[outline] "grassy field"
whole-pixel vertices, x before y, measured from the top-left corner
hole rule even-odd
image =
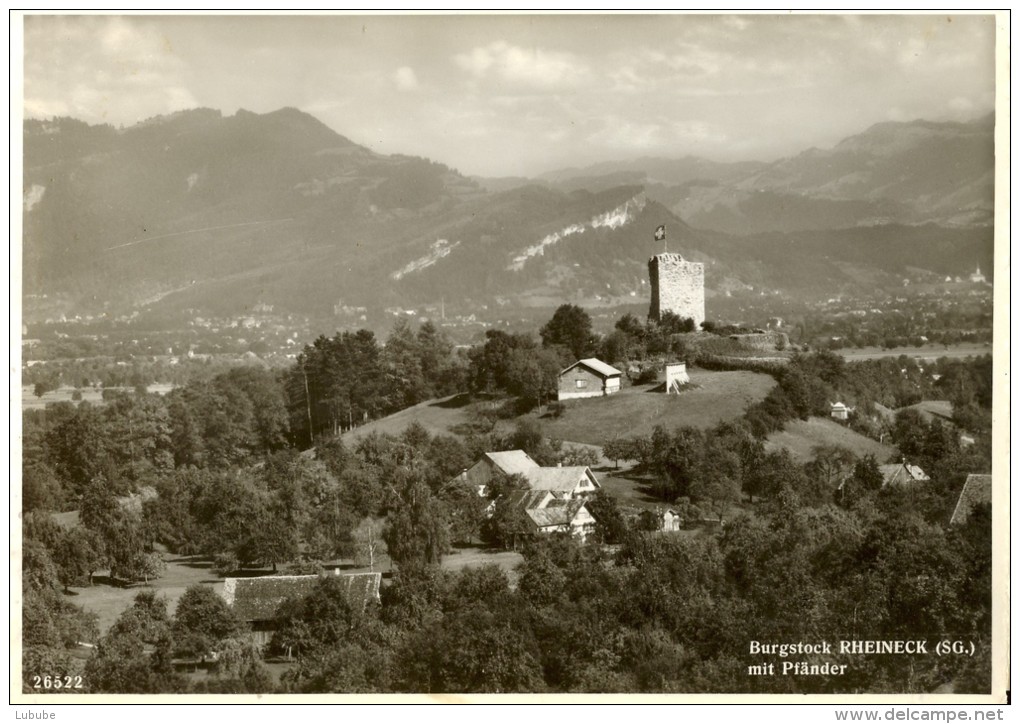
[[[105,633],[116,620],[132,603],[138,592],[151,590],[168,599],[168,611],[172,614],[180,598],[186,589],[195,584],[211,585],[217,592],[222,591],[223,583],[221,578],[211,570],[211,563],[197,558],[169,555],[167,559],[167,570],[163,576],[153,580],[147,585],[141,582],[128,586],[110,585],[105,577],[97,576],[97,583],[92,586],[71,589],[72,595],[67,598],[70,602],[98,615],[100,634]]]
[[[21,404],[23,410],[34,409],[43,409],[49,404],[60,402],[69,402],[77,405],[78,401],[72,400],[75,388],[68,386],[62,386],[55,390],[47,392],[41,397],[35,397],[33,386],[21,386]],[[102,390],[97,390],[93,388],[80,389],[82,401],[88,401],[95,405],[103,405]],[[173,385],[161,383],[148,385],[148,392],[162,395],[166,394],[173,389]],[[110,388],[110,389],[129,393],[133,393],[133,388]]]
[[[859,456],[873,454],[880,464],[885,463],[896,451],[894,447],[877,442],[833,421],[817,417],[812,417],[806,421],[798,420],[787,422],[785,429],[768,437],[766,443],[766,449],[773,451],[782,448],[788,449],[796,460],[803,463],[813,459],[813,448],[822,445],[838,445],[846,448]]]
[[[104,634],[124,611],[131,606],[136,594],[145,591],[153,591],[168,600],[168,612],[172,616],[179,600],[187,588],[199,584],[211,586],[218,594],[223,588],[223,579],[211,569],[211,561],[195,557],[168,555],[165,575],[146,584],[141,582],[126,586],[112,585],[106,576],[97,575],[95,585],[71,588],[66,600],[98,615],[100,635]],[[516,582],[516,568],[523,560],[521,554],[510,551],[473,547],[456,547],[440,562],[443,569],[453,571],[495,564],[506,571],[512,583]],[[389,557],[384,554],[377,560],[374,570],[382,573],[384,582],[390,578],[393,568]],[[359,567],[342,563],[339,567],[343,574],[369,572],[369,567]],[[244,575],[272,575],[272,570],[245,570]]]
[[[400,434],[413,422],[418,422],[432,434],[450,434],[452,428],[471,422],[476,403],[466,393],[435,400],[430,400],[400,411],[381,419],[373,421],[342,434],[344,442],[358,439],[373,432],[384,434]]]
[[[547,437],[576,442],[599,445],[609,438],[650,435],[657,424],[670,429],[686,425],[704,429],[740,416],[749,405],[764,398],[776,383],[769,375],[743,371],[714,371],[694,370],[690,372],[691,385],[679,395],[667,395],[657,390],[655,385],[626,387],[613,396],[570,401],[565,403],[565,411],[560,418],[539,417]]]
[[[679,395],[666,395],[657,390],[655,385],[624,387],[617,395],[566,402],[564,415],[553,419],[544,410],[527,416],[539,420],[547,437],[598,446],[608,438],[624,435],[649,435],[658,423],[670,428],[683,425],[706,428],[741,415],[749,404],[762,400],[775,383],[771,376],[744,371],[712,371],[694,370],[690,372],[691,386]],[[471,423],[479,406],[487,403],[473,402],[468,395],[463,394],[421,403],[343,434],[344,441],[352,441],[372,432],[397,434],[416,421],[432,434],[450,434],[451,430]]]

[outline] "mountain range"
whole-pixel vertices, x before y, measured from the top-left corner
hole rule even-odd
[[[660,223],[668,226],[668,248],[707,264],[709,295],[755,288],[805,293],[897,282],[905,267],[921,267],[939,274],[959,274],[977,263],[991,269],[994,150],[992,117],[968,123],[882,123],[825,150],[814,149],[771,163],[649,158],[552,172],[535,179],[473,179],[431,159],[373,153],[295,108],[260,114],[199,109],[151,119],[131,127],[91,126],[73,119],[27,120],[24,126],[23,276],[27,318],[36,312],[44,295],[48,314],[57,300],[74,312],[149,309],[173,315],[197,309],[210,313],[241,313],[261,302],[301,314],[330,314],[337,303],[379,308],[444,302],[450,307],[553,306],[564,301],[623,304],[646,300],[646,259],[664,248],[651,234]]]

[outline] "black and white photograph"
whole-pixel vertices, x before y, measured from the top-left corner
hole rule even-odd
[[[54,705],[95,701],[344,701],[355,695],[431,695],[441,701],[597,701],[607,693],[665,702],[817,701],[1004,705],[1009,685],[1009,205],[1008,10],[920,13],[461,13],[290,14],[12,13],[11,178],[11,700],[38,718]]]

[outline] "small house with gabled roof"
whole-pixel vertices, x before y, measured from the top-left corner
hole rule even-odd
[[[909,464],[905,460],[900,463],[884,465],[880,465],[879,469],[883,477],[883,486],[909,484],[920,482],[926,482],[930,481],[930,477],[918,466]]]
[[[620,390],[622,375],[621,371],[595,358],[590,358],[577,361],[563,370],[559,374],[557,397],[558,401],[583,398],[598,397],[616,393]]]

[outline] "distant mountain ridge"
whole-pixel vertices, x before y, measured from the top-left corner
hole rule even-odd
[[[58,295],[76,310],[161,309],[172,315],[195,309],[233,313],[264,303],[300,313],[329,314],[339,302],[382,309],[443,301],[470,309],[494,305],[554,305],[565,300],[588,300],[602,305],[640,302],[647,292],[647,257],[662,250],[651,234],[660,223],[668,225],[670,249],[709,264],[710,295],[764,284],[793,290],[834,288],[882,279],[892,284],[898,266],[917,252],[939,273],[959,273],[958,265],[991,258],[991,230],[983,225],[987,140],[992,124],[881,124],[826,151],[813,150],[773,164],[723,164],[690,157],[676,160],[644,159],[558,172],[541,179],[471,179],[437,161],[376,153],[355,143],[298,109],[284,109],[264,114],[198,109],[155,118],[122,130],[68,119],[25,121],[23,277],[27,296]],[[920,225],[928,212],[957,224],[955,229]],[[782,236],[782,232],[825,230],[808,238]],[[799,257],[790,264],[790,243]]]
[[[967,123],[918,121],[880,123],[827,149],[811,149],[769,164],[753,162],[726,164],[689,157],[681,159],[648,158],[555,171],[540,178],[563,188],[596,190],[626,174],[628,183],[645,183],[650,197],[662,203],[695,226],[738,234],[835,228],[888,223],[937,223],[958,226],[991,224],[994,204],[994,115],[989,115]]]

